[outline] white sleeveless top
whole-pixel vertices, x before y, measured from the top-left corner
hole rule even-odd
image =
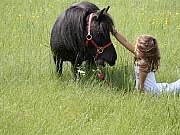
[[[146,74],[148,75],[147,76],[144,83],[144,91],[146,92],[150,92],[154,94],[160,94],[162,92],[170,93],[175,92],[180,92],[180,79],[175,82],[169,84],[167,83],[157,83],[156,80],[155,76],[155,72],[150,72]],[[138,89],[139,73],[139,65],[137,64],[135,64],[135,71],[136,83],[135,88]]]

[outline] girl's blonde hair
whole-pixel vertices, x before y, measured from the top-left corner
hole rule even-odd
[[[136,56],[135,57],[135,61],[139,62],[141,67],[148,67],[146,68],[145,68],[147,72],[154,71],[156,71],[158,69],[160,62],[160,54],[157,41],[155,38],[149,35],[143,35],[139,37],[138,36],[135,47],[135,52]]]

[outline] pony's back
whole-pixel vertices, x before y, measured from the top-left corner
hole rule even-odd
[[[94,4],[89,2],[83,2],[79,3],[76,3],[71,6],[77,6],[84,9],[88,9],[89,13],[91,13],[100,9]]]
[[[83,47],[85,44],[85,35],[84,31],[86,28],[86,18],[89,14],[98,10],[100,9],[95,5],[91,3],[87,2],[82,2],[80,3],[76,3],[71,6],[63,13],[58,17],[52,29],[51,36],[51,48],[57,49],[64,48],[70,51],[78,52],[83,49]]]

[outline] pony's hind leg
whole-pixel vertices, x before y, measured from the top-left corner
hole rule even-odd
[[[63,61],[60,57],[54,56],[54,60],[56,67],[56,71],[60,77],[62,74],[62,69]]]

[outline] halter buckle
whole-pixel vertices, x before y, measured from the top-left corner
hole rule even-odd
[[[92,40],[92,35],[88,34],[86,37],[87,40]]]
[[[101,54],[101,52],[102,54],[104,50],[103,47],[98,47],[97,49],[97,53]]]

